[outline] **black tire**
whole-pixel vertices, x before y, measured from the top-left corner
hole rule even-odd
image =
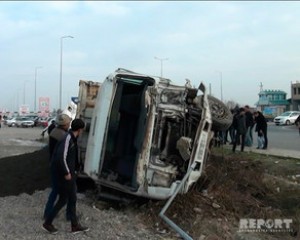
[[[208,99],[212,118],[212,130],[217,131],[224,131],[228,129],[231,125],[233,120],[233,116],[230,110],[229,109],[223,102],[216,98],[210,95],[208,95]],[[196,101],[198,102],[197,106],[201,107],[202,103],[202,97],[204,96],[197,96],[198,100]]]
[[[286,125],[290,125],[290,121],[288,119],[286,122]]]

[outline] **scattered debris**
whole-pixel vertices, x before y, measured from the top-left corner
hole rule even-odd
[[[212,207],[218,209],[221,207],[221,206],[216,203],[212,203]]]

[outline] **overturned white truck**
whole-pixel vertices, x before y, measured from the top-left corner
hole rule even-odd
[[[170,80],[136,73],[123,69],[118,69],[104,80],[101,84],[96,82],[80,81],[77,111],[76,118],[82,118],[86,123],[86,130],[79,140],[81,169],[81,176],[86,176],[92,179],[101,189],[99,197],[118,199],[121,195],[132,195],[155,199],[166,199],[171,197],[176,190],[180,193],[186,193],[192,185],[199,179],[209,153],[210,145],[214,130],[226,130],[232,122],[232,115],[226,106],[219,100],[208,95],[202,82],[198,88],[192,88],[188,80],[185,86],[174,86]]]

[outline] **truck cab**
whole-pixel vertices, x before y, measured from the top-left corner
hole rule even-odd
[[[185,194],[200,177],[209,154],[210,145],[213,134],[212,125],[218,119],[217,127],[227,129],[233,120],[231,114],[224,104],[216,100],[210,102],[203,82],[196,88],[191,87],[189,81],[183,86],[175,85],[168,79],[140,74],[124,69],[118,69],[110,75],[101,83],[80,81],[77,114],[76,118],[81,118],[87,123],[85,131],[78,141],[80,150],[81,174],[91,178],[102,189],[110,189],[118,193],[155,199],[167,199],[173,194],[192,165],[194,166],[180,192]]]

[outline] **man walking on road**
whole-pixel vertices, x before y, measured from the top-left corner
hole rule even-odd
[[[53,220],[61,209],[65,206],[67,202],[69,203],[71,219],[71,233],[85,232],[89,230],[89,228],[81,226],[78,221],[76,214],[77,191],[76,180],[76,172],[79,168],[77,139],[82,132],[85,126],[84,122],[80,119],[74,119],[71,124],[71,130],[57,146],[53,154],[51,166],[51,170],[58,181],[58,189],[59,199],[50,213],[47,217],[43,225],[43,229],[47,231],[52,234],[57,233],[57,229],[52,225]]]
[[[70,127],[71,118],[68,115],[64,114],[59,114],[57,118],[57,127],[56,127],[50,132],[49,137],[49,154],[50,164],[52,163],[51,162],[54,150],[58,142],[60,142],[65,136],[68,132],[68,130]],[[44,220],[49,214],[53,208],[58,195],[58,189],[56,176],[54,175],[52,171],[51,172],[51,182],[52,188],[47,201],[44,211]],[[70,217],[70,214],[69,205],[67,207],[67,219],[71,218]]]

